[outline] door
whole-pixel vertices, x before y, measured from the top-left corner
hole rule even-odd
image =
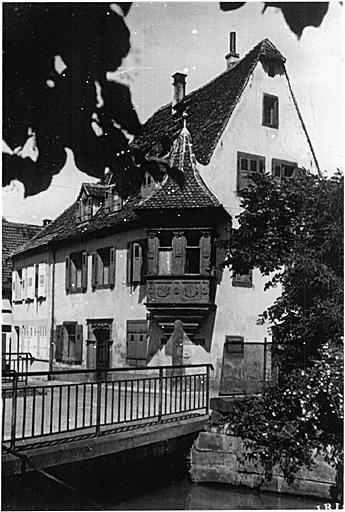
[[[96,339],[96,368],[101,371],[105,370],[110,368],[110,348],[109,331],[106,329],[102,330],[98,330],[94,331]],[[106,372],[102,372],[102,376],[106,377]]]
[[[136,366],[145,366],[147,362],[147,324],[146,320],[142,321],[138,320],[134,320],[132,321],[127,321],[127,361],[129,365]]]

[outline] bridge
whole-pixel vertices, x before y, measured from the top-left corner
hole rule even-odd
[[[209,378],[212,365],[193,365],[123,368],[114,368],[98,370],[62,370],[50,372],[28,372],[8,371],[2,389],[2,472],[5,477],[35,468],[42,469],[104,456],[124,453],[133,450],[169,442],[174,443],[176,439],[195,434],[203,430],[209,415]]]

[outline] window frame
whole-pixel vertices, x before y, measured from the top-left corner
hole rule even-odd
[[[290,179],[295,177],[295,170],[296,170],[298,166],[296,162],[294,162],[282,159],[272,158],[271,167],[271,174],[273,178],[279,182],[281,182],[282,178],[286,179]],[[293,173],[291,177],[283,176],[282,177],[283,166],[294,167]],[[280,175],[279,177],[274,174],[275,170],[275,166],[277,166],[279,165],[281,166]]]
[[[266,93],[263,94],[262,109],[262,124],[263,126],[275,129],[279,129],[279,97],[275,95],[274,95]],[[276,100],[276,109],[275,118],[269,122],[266,122],[266,111],[265,106],[266,108],[265,101],[267,99],[272,99]],[[274,113],[274,108],[273,111]]]
[[[114,288],[115,284],[115,274],[116,270],[115,255],[116,251],[115,247],[111,246],[108,246],[97,249],[92,256],[98,260],[92,266],[92,289],[107,289]],[[104,260],[101,253],[105,253],[106,250],[108,253],[108,265],[104,265]],[[108,267],[108,282],[106,285],[104,282],[104,269]],[[102,278],[100,281],[100,269]]]
[[[237,195],[241,195],[242,191],[249,188],[250,183],[248,182],[251,180],[250,175],[254,172],[257,172],[261,174],[265,174],[266,168],[266,156],[260,155],[239,151],[237,153],[237,172],[236,189]],[[245,171],[247,172],[247,187],[240,187],[240,182],[244,180],[243,176],[240,179],[240,174]],[[248,160],[248,169],[246,170],[241,168],[241,160]],[[257,167],[258,168],[256,171],[252,171],[250,168],[253,161],[254,161],[258,164]],[[260,163],[262,163],[262,172],[260,169]],[[252,181],[252,186],[256,186],[255,185]]]
[[[253,288],[253,269],[252,269],[246,274],[244,274],[234,273],[232,277],[232,286],[242,288]],[[242,276],[246,276],[248,279],[246,280],[240,279]]]
[[[65,289],[67,294],[71,294],[84,293],[87,291],[88,257],[88,253],[84,250],[79,251],[75,251],[71,253],[66,257],[65,264]],[[78,255],[80,258],[80,266],[77,267],[75,261]],[[80,286],[77,286],[79,281],[78,276],[80,270]],[[72,280],[72,277],[75,278],[75,280]],[[75,284],[75,287],[72,285]]]

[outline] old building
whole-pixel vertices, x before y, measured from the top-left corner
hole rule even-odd
[[[186,74],[173,74],[173,101],[156,112],[144,125],[142,135],[132,143],[152,159],[159,157],[168,164],[155,172],[138,172],[138,187],[129,195],[124,194],[115,173],[108,173],[98,185],[83,184],[76,202],[17,252],[14,258],[14,319],[21,327],[22,349],[48,356],[56,367],[105,367],[212,362],[218,383],[228,353],[236,352],[239,359],[244,355],[243,342],[262,342],[267,335],[266,327],[257,325],[257,317],[274,299],[276,291],[264,292],[264,281],[255,268],[244,277],[219,268],[225,256],[217,247],[217,240],[227,238],[230,218],[235,224],[240,208],[241,190],[249,185],[251,172],[270,172],[277,178],[292,177],[296,167],[304,167],[317,173],[318,165],[285,69],[285,59],[270,41],[264,39],[241,60],[236,52],[235,37],[231,34],[230,51],[226,56],[227,69],[208,84],[186,95]],[[248,358],[257,374],[262,376],[262,367],[255,363],[256,344]]]
[[[12,272],[11,253],[31,238],[41,230],[43,226],[10,222],[2,217],[2,353],[17,352],[19,347],[18,326],[13,325],[12,318]]]

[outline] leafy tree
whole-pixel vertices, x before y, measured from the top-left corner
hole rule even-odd
[[[268,321],[273,338],[272,355],[278,378],[258,397],[251,397],[243,401],[232,416],[223,420],[230,424],[230,432],[245,437],[254,457],[263,465],[267,479],[271,476],[273,465],[279,464],[287,481],[292,483],[299,468],[304,465],[311,468],[313,461],[313,450],[322,451],[329,462],[337,467],[338,475],[342,475],[343,419],[343,246],[343,178],[340,174],[328,179],[314,176],[300,170],[294,179],[287,179],[278,184],[272,176],[253,176],[254,185],[243,192],[242,204],[243,210],[238,219],[240,228],[231,230],[227,264],[232,265],[234,272],[244,273],[256,266],[268,279],[265,288],[280,285],[282,291],[276,302],[261,315],[260,322]]]

